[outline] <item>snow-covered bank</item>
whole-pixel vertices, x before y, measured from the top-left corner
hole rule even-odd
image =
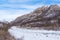
[[[12,36],[14,36],[16,39],[21,40],[60,40],[60,31],[54,31],[42,30],[36,30],[26,29],[18,28],[14,26],[15,27],[12,27],[8,30]]]

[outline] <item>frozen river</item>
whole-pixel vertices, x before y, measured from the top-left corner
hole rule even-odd
[[[52,31],[44,30],[36,30],[28,29],[18,28],[14,26],[12,27],[8,30],[12,36],[13,36],[17,39],[15,40],[60,40],[60,31],[54,31],[50,30]]]

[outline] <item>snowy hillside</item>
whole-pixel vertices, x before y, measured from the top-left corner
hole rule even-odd
[[[14,26],[12,27],[8,30],[12,36],[13,36],[17,39],[15,40],[60,40],[60,31],[54,31],[50,30],[52,31],[44,30],[36,30],[28,29],[18,28]]]

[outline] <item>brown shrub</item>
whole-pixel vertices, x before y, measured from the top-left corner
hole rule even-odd
[[[0,40],[16,40],[11,36],[10,35],[7,31],[6,31],[0,30]]]

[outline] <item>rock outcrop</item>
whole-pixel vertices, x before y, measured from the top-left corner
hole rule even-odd
[[[40,8],[38,8],[29,14],[24,15],[17,18],[15,18],[17,19],[13,21],[12,20],[11,25],[16,26],[29,27],[38,27],[48,29],[54,29],[55,30],[60,29],[60,6],[56,5],[51,5],[49,6],[44,6]]]

